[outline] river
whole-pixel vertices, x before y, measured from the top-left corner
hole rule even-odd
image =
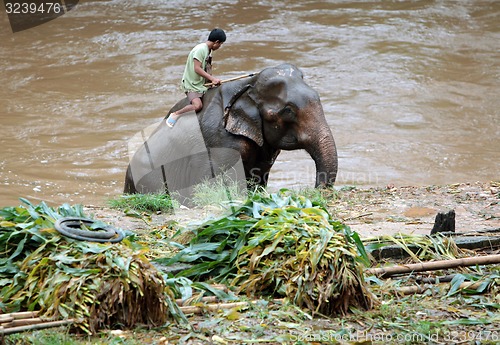
[[[196,44],[205,40],[210,29],[221,26],[227,33],[227,41],[214,55],[215,75],[223,79],[254,72],[285,62],[293,63],[303,70],[306,82],[319,92],[327,119],[336,141],[339,158],[338,186],[423,185],[498,180],[500,156],[500,2],[496,0],[332,1],[276,1],[232,0],[220,1],[178,0],[88,1],[82,0],[68,13],[43,25],[13,33],[2,4],[0,8],[0,206],[17,205],[21,196],[35,203],[43,200],[50,204],[77,203],[100,205],[121,194],[128,160],[128,141],[137,131],[159,121],[176,101],[183,97],[179,83],[187,53]],[[269,188],[314,186],[314,163],[304,151],[290,151],[280,155],[271,173]]]

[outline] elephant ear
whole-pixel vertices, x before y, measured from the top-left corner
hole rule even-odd
[[[262,127],[262,121],[257,102],[256,102],[252,96],[253,87],[250,85],[246,85],[233,96],[225,108],[225,127],[227,131],[235,135],[242,135],[252,140],[260,146],[263,146],[264,142]]]

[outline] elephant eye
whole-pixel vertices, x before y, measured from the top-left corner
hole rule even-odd
[[[284,107],[280,113],[280,116],[283,121],[292,122],[296,120],[296,112],[294,107],[290,105],[288,105]]]

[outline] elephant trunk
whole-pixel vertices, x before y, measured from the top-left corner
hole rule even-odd
[[[335,142],[332,134],[326,122],[314,140],[316,142],[308,147],[307,151],[315,162],[316,168],[316,178],[315,187],[329,187],[334,185],[336,179],[338,168],[338,160]]]

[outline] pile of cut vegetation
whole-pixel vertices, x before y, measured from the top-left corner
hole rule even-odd
[[[262,296],[285,297],[298,306],[325,315],[346,314],[351,306],[370,310],[376,302],[364,279],[363,270],[369,262],[364,246],[357,234],[340,222],[332,220],[326,209],[303,196],[295,196],[285,189],[275,194],[255,194],[239,209],[228,216],[216,220],[212,220],[187,231],[194,233],[194,237],[186,244],[174,243],[179,250],[175,256],[155,260],[164,265],[188,263],[192,266],[180,272],[176,275],[199,280],[210,280],[231,285],[240,293],[258,297]]]
[[[130,327],[140,324],[152,327],[164,324],[171,310],[175,310],[162,274],[145,258],[144,253],[127,240],[114,244],[76,241],[63,236],[54,229],[54,224],[60,217],[85,217],[81,207],[64,205],[55,210],[42,203],[37,206],[32,205],[28,200],[20,199],[25,205],[0,209],[0,285],[1,293],[0,310],[4,313],[23,311],[39,311],[40,318],[55,320],[60,319],[74,319],[74,325],[88,333],[93,333],[102,328],[109,328],[118,325],[122,327]]]
[[[324,315],[346,314],[351,307],[371,309],[376,301],[364,279],[363,272],[370,261],[358,236],[342,223],[332,220],[324,206],[284,190],[274,194],[256,193],[230,215],[179,231],[194,234],[188,245],[174,243],[175,249],[165,247],[161,252],[177,253],[150,261],[145,254],[158,257],[158,252],[152,252],[134,240],[135,236],[128,236],[120,243],[103,243],[75,240],[64,236],[55,229],[55,222],[62,217],[85,217],[81,205],[71,206],[66,204],[54,209],[42,202],[37,206],[22,198],[23,206],[0,208],[0,292],[2,297],[0,308],[1,313],[33,311],[43,320],[73,320],[74,327],[90,334],[108,328],[132,328],[140,324],[152,327],[164,325],[168,319],[188,322],[175,299],[188,294],[178,285],[189,285],[186,290],[205,290],[208,281],[232,286],[238,292],[253,297],[286,298],[299,307]],[[174,276],[157,271],[158,264],[173,265],[177,263],[189,263],[190,267]],[[104,223],[95,222],[94,227],[106,227]]]

